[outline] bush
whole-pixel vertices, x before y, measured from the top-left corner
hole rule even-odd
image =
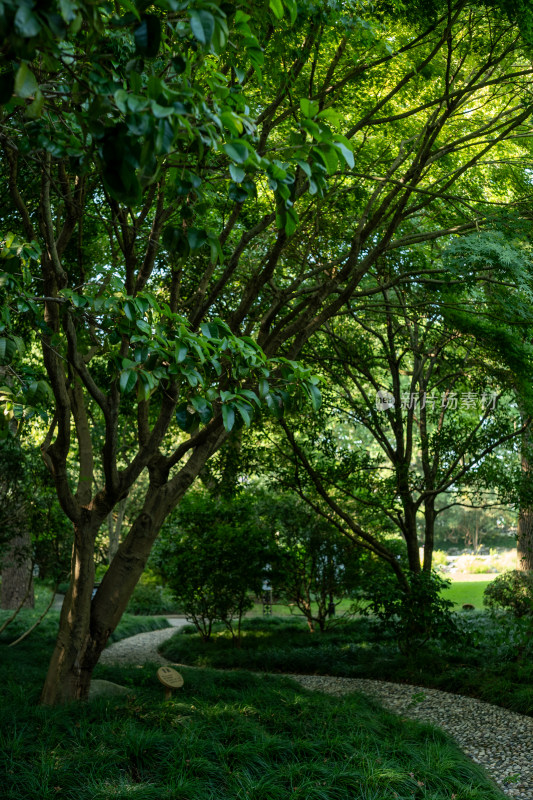
[[[431,640],[456,638],[459,632],[451,613],[454,603],[441,596],[442,589],[450,585],[450,581],[445,581],[435,572],[421,572],[409,575],[409,584],[408,588],[399,584],[395,578],[383,581],[373,587],[369,594],[369,604],[366,610],[374,613],[394,635],[401,651],[406,652]]]
[[[434,550],[432,556],[432,564],[434,569],[438,569],[442,567],[446,567],[448,563],[447,555],[444,551],[440,550]]]
[[[126,611],[130,614],[139,615],[159,615],[177,613],[180,611],[180,607],[173,597],[171,592],[159,585],[140,583],[135,589],[131,597]]]
[[[253,601],[249,596],[259,595],[266,572],[266,566],[271,560],[271,553],[265,544],[266,530],[257,517],[254,497],[243,495],[234,499],[213,498],[206,494],[195,492],[185,497],[178,510],[165,525],[152,555],[152,565],[167,582],[175,598],[201,635],[204,641],[210,638],[214,621],[222,621],[235,638],[239,639],[241,620],[245,611],[253,607]],[[235,631],[233,619],[238,622]]]
[[[512,570],[495,578],[486,588],[484,594],[484,604],[491,608],[499,608],[511,611],[516,618],[533,615],[533,571],[526,571]]]

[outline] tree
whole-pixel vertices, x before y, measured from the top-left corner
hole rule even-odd
[[[250,424],[263,404],[279,416],[299,389],[318,407],[320,394],[309,371],[295,363],[308,339],[340,311],[384,254],[481,226],[505,192],[488,192],[468,176],[485,173],[487,161],[505,154],[505,141],[528,132],[531,110],[527,94],[532,69],[514,27],[499,11],[475,3],[429,4],[431,14],[415,18],[410,2],[380,13],[344,4],[341,13],[326,3],[232,4],[160,0],[153,4],[66,2],[22,5],[3,2],[1,158],[10,193],[2,208],[5,307],[0,361],[18,365],[18,333],[31,327],[43,356],[32,377],[2,390],[6,411],[50,403],[50,424],[41,447],[63,509],[74,528],[71,586],[61,614],[60,630],[41,700],[50,704],[87,696],[91,673],[142,572],[161,525],[234,428]],[[97,531],[143,473],[149,473],[144,499],[93,600],[94,550]],[[126,465],[119,454],[118,432],[124,417],[136,420],[137,440]],[[101,454],[92,432],[96,424],[106,430]],[[95,471],[105,479],[93,492]],[[265,52],[270,66],[261,77]]]

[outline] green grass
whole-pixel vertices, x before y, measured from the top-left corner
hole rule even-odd
[[[228,633],[218,628],[213,641],[204,644],[191,627],[182,630],[162,645],[160,650],[167,658],[178,663],[206,667],[248,669],[272,672],[314,673],[387,680],[431,687],[476,697],[533,716],[533,639],[527,636],[527,622],[513,620],[505,616],[494,618],[484,611],[458,614],[460,623],[464,628],[464,635],[453,644],[433,643],[423,648],[415,647],[407,654],[401,653],[393,639],[376,620],[364,618],[341,624],[324,633],[309,634],[302,621],[277,618],[245,620],[241,647],[235,647]]]
[[[443,596],[451,600],[459,607],[466,603],[474,605],[476,609],[483,609],[483,594],[485,589],[491,581],[489,580],[482,581],[462,581],[452,582],[450,587],[442,592]]]
[[[356,693],[341,700],[304,690],[287,679],[236,672],[183,669],[185,685],[167,702],[152,669],[98,667],[96,676],[129,686],[130,697],[50,709],[36,706],[47,654],[47,640],[41,634],[21,645],[19,653],[0,644],[0,762],[3,800],[211,800],[361,800],[503,800],[503,796],[449,738],[431,727],[395,717]]]

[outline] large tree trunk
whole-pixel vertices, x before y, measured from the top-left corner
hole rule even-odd
[[[110,636],[120,621],[135,587],[146,565],[151,549],[163,522],[188,489],[209,457],[223,439],[224,434],[199,446],[190,457],[187,463],[169,483],[149,486],[143,508],[118,550],[93,599],[94,577],[94,542],[100,526],[107,514],[100,516],[88,511],[81,524],[75,526],[71,583],[61,611],[59,632],[41,697],[41,704],[50,705],[87,698],[93,671]]]
[[[15,609],[20,607],[27,608],[34,608],[34,592],[32,572],[33,566],[31,555],[31,545],[29,533],[26,529],[11,540],[8,550],[3,560],[2,569],[2,580],[0,605],[2,609]]]
[[[74,526],[74,537],[71,578],[70,585],[61,610],[58,635],[41,696],[41,703],[51,705],[87,697],[92,670],[88,674],[84,668],[84,655],[90,641],[91,601],[94,584],[94,542],[99,526],[87,511],[80,523]]]
[[[152,546],[164,518],[163,514],[149,514],[146,509],[148,505],[157,506],[156,498],[162,493],[153,491],[143,511],[132,526],[128,535],[119,548],[97,592],[93,598],[94,580],[94,542],[98,527],[92,520],[83,529],[80,525],[75,531],[71,584],[61,611],[59,632],[41,697],[42,704],[52,705],[73,700],[87,699],[93,670],[110,636],[118,624],[145,566]]]

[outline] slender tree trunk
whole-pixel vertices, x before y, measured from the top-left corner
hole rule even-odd
[[[413,503],[404,503],[405,525],[404,532],[404,536],[406,543],[409,568],[411,573],[418,574],[421,570],[420,555],[418,541],[416,521],[416,511]]]
[[[518,524],[517,551],[517,563],[518,569],[526,571],[533,570],[533,509],[521,507],[519,515]]]
[[[424,509],[425,524],[424,537],[424,555],[423,568],[424,572],[430,572],[432,567],[432,560],[434,548],[434,537],[435,517],[434,498],[433,496],[425,500]]]
[[[25,530],[11,540],[8,551],[3,559],[1,595],[0,605],[1,609],[17,609],[22,603],[22,608],[34,608],[34,591],[32,575],[33,565],[31,554],[31,545],[29,532]],[[31,587],[28,593],[28,583]]]
[[[527,502],[521,501],[518,521],[517,544],[517,566],[519,570],[533,570],[533,509],[531,501]],[[530,486],[533,479],[533,472],[530,465],[530,453],[532,445],[531,440],[531,432],[529,427],[522,436],[522,456],[521,460],[522,478],[523,482]]]

